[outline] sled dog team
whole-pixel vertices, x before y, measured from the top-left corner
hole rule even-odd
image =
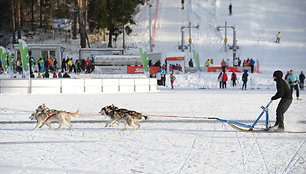
[[[37,128],[41,128],[45,125],[49,126],[49,130],[52,130],[51,122],[54,121],[59,121],[59,126],[54,130],[57,130],[61,128],[62,124],[64,124],[70,129],[72,128],[71,123],[71,121],[70,123],[72,117],[76,117],[80,115],[80,109],[76,110],[78,111],[74,113],[52,109],[50,109],[43,104],[42,104],[35,110],[29,118],[32,120],[36,120],[37,124],[33,130],[36,130]],[[149,117],[142,115],[142,114],[135,111],[125,109],[121,109],[113,105],[109,105],[102,108],[100,112],[99,112],[101,115],[109,117],[111,119],[110,121],[106,123],[105,127],[114,127],[114,123],[118,124],[119,126],[119,121],[123,121],[125,126],[124,126],[123,130],[125,130],[129,127],[133,127],[135,131],[136,129],[137,131],[140,127],[140,126],[139,122],[147,119]]]

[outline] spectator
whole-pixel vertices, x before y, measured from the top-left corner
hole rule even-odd
[[[248,61],[245,61],[244,59],[243,63],[243,67],[248,67]]]
[[[70,78],[69,74],[66,72],[65,72],[63,76],[63,78]]]
[[[62,72],[65,72],[66,70],[66,62],[65,58],[63,58],[61,66],[62,70]]]
[[[208,58],[206,62],[205,61],[205,66],[208,67],[210,66],[210,60]]]
[[[210,59],[210,63],[212,67],[213,64],[213,59]]]
[[[69,73],[73,72],[72,71],[72,59],[71,57],[68,61],[67,65],[68,67]]]
[[[220,74],[218,76],[219,87],[221,90],[222,86],[222,72],[220,72]]]
[[[58,74],[58,78],[63,78],[62,74],[61,73],[60,71]]]
[[[230,67],[230,62],[228,58],[226,62],[226,67]]]
[[[223,58],[221,62],[222,72],[225,72],[226,64]]]
[[[32,60],[30,61],[31,65],[31,69],[30,69],[33,74],[35,71],[35,59],[33,57],[29,60]]]
[[[86,73],[89,73],[90,71],[90,58],[88,57],[86,61]]]
[[[285,76],[284,80],[287,81],[288,79],[288,77],[290,73],[288,70],[287,73]]]
[[[49,72],[47,70],[44,75],[44,78],[49,78]]]
[[[241,64],[241,60],[238,56],[238,65],[240,68]]]
[[[44,61],[44,70],[45,72],[49,71],[49,67],[48,58],[45,58]]]
[[[41,62],[41,57],[40,57],[37,62],[38,70],[39,73],[41,71],[41,67],[40,60]]]
[[[162,85],[161,74],[159,70],[156,74],[157,83],[158,85]]]
[[[230,4],[229,7],[229,15],[232,15],[232,4]]]
[[[94,63],[94,58],[92,57],[90,61],[90,73],[94,71],[95,68]]]
[[[189,67],[193,67],[193,62],[191,58],[189,61]]]
[[[48,66],[49,66],[51,71],[53,71],[53,61],[51,57],[48,61]]]
[[[235,72],[232,72],[231,78],[233,87],[237,86],[236,85],[237,76]]]
[[[54,71],[57,71],[57,61],[54,57],[53,64]]]
[[[226,89],[226,85],[228,78],[226,72],[223,72],[222,77],[222,89]]]
[[[174,89],[174,85],[173,87],[174,82],[176,79],[177,78],[173,75],[173,71],[170,76],[171,86],[172,89]]]
[[[56,72],[53,72],[53,78],[57,78]]]
[[[244,70],[244,74],[242,76],[243,85],[242,86],[242,91],[244,87],[245,91],[246,90],[248,78],[248,72],[247,74],[248,70]]]
[[[166,70],[163,68],[162,67],[161,73],[161,77],[162,85],[165,86],[166,82]]]
[[[237,67],[238,66],[238,62],[237,58],[235,58],[233,63],[234,67]]]
[[[44,72],[44,62],[42,58],[41,58],[39,63],[40,65],[40,71],[41,73]]]
[[[302,70],[300,76],[299,74],[300,85],[300,89],[303,90],[304,90],[304,86],[305,74],[304,76],[303,72]]]
[[[249,65],[250,63],[251,69],[251,73],[253,73],[254,69],[255,61],[252,59],[251,58]]]
[[[288,80],[287,80],[290,86],[291,91],[291,95],[293,93],[293,89],[297,90],[296,91],[296,96],[298,100],[299,98],[299,84],[298,86],[299,80],[299,76],[295,74],[293,70],[290,70],[290,74],[288,76]]]

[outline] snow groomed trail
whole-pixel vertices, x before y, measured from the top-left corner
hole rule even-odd
[[[123,124],[112,128],[104,128],[107,118],[99,116],[81,116],[73,119],[73,127],[71,131],[64,127],[58,131],[48,131],[46,127],[35,131],[30,131],[36,124],[1,124],[0,135],[0,169],[6,173],[112,173],[152,173],[279,173],[304,173],[306,165],[303,161],[306,157],[305,134],[289,134],[245,133],[234,130],[229,125],[218,122],[199,122],[193,118],[182,118],[182,121],[174,121],[178,118],[149,118],[148,122],[142,122],[140,130],[134,132],[130,130],[122,132]],[[254,120],[260,111],[259,106],[266,101],[275,91],[236,91],[232,90],[224,91],[181,90],[177,89],[173,91],[167,91],[151,94],[116,94],[94,95],[65,95],[43,96],[39,95],[9,96],[1,96],[1,110],[0,121],[29,121],[30,112],[43,102],[51,108],[62,109],[73,112],[78,106],[82,113],[98,113],[103,106],[110,104],[154,115],[173,115],[194,117],[211,115],[233,120],[239,120],[246,122]],[[285,118],[287,128],[305,128],[305,120],[303,116],[305,101],[294,101]],[[273,121],[277,104],[272,103],[270,113]],[[90,119],[98,122],[82,122]],[[54,122],[53,127],[58,126]],[[303,92],[302,97],[306,97]]]

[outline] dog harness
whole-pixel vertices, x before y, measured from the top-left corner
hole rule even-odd
[[[45,114],[48,116],[45,120],[44,122],[45,122],[54,115],[56,115],[54,113],[50,115],[47,113]]]

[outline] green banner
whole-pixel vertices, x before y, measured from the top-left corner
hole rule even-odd
[[[200,71],[200,64],[199,57],[199,53],[196,53],[194,49],[193,52],[193,53],[195,61],[197,68],[198,71]]]
[[[7,61],[6,57],[7,57],[6,49],[4,47],[0,46],[0,54],[2,65],[4,72],[8,71],[7,70]]]
[[[141,48],[139,48],[139,50],[143,66],[144,70],[144,71],[148,73],[149,71],[149,69],[147,57],[147,55],[148,57],[147,52],[143,52],[143,49]]]
[[[21,57],[22,61],[22,65],[24,72],[28,71],[29,69],[28,64],[29,66],[29,61],[28,48],[26,42],[20,39],[18,39],[19,43]]]

